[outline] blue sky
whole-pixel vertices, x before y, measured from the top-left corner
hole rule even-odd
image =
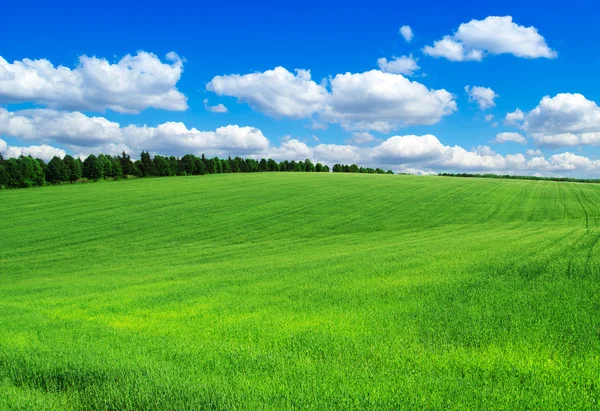
[[[508,1],[496,4],[475,1],[404,4],[393,2],[355,4],[318,2],[258,4],[238,2],[165,6],[108,1],[93,7],[84,7],[79,3],[4,5],[0,21],[5,40],[0,45],[0,56],[7,62],[4,71],[0,65],[0,133],[5,152],[51,154],[65,152],[81,155],[127,147],[135,157],[140,148],[159,153],[180,155],[187,151],[277,157],[307,155],[327,163],[356,161],[368,165],[386,165],[399,171],[430,172],[451,171],[506,172],[524,174],[600,176],[597,147],[600,143],[600,115],[594,103],[600,101],[597,73],[600,66],[597,17],[599,7],[591,3],[544,2],[543,7]],[[43,87],[34,81],[54,82],[55,75],[36,66],[20,72],[14,64],[26,60],[47,60],[54,69],[60,65],[74,72],[81,65],[80,56],[96,57],[114,65],[126,55],[136,56],[139,51],[153,54],[163,65],[176,64],[164,57],[172,51],[181,58],[179,77],[171,83],[157,79],[157,88],[172,87],[187,103],[187,109],[164,101],[167,94],[145,90],[130,103],[123,95],[110,96],[110,87],[97,87],[92,78],[79,86],[83,97],[77,101],[64,87],[76,87],[66,79]],[[286,68],[294,82],[295,69],[310,70],[310,82],[304,81],[301,87],[323,87],[325,97],[313,103],[322,107],[289,115],[283,106],[269,109],[256,101],[287,97],[296,109],[304,98],[284,82],[265,92],[273,83],[262,77],[228,80],[218,93],[209,84],[217,76],[260,74],[278,67]],[[468,49],[483,52],[478,61],[452,61],[448,57],[427,55],[423,49],[446,37]],[[125,131],[111,132],[81,125],[95,116],[124,128],[130,125],[154,127],[182,122],[186,129],[168,128],[142,137],[124,137]],[[402,83],[401,76],[432,92],[444,90],[452,96],[432,112],[413,116],[414,107],[430,107],[429,95],[405,99],[416,91]],[[384,73],[379,70],[378,59],[411,56],[420,68],[410,75],[404,72]],[[356,74],[357,88],[343,90],[351,101],[331,102],[335,76],[347,73]],[[490,88],[496,94],[491,107],[483,109],[465,92],[465,86]],[[528,143],[493,141],[502,132],[519,133]],[[511,17],[513,26],[505,25],[507,32],[494,28],[488,16]],[[523,122],[505,125],[505,116],[519,108],[526,114]],[[390,97],[391,112],[379,119],[371,103],[385,108]],[[414,37],[408,43],[398,31],[403,24],[411,27]],[[387,127],[356,126],[365,119],[393,124]],[[212,113],[206,106],[225,105],[227,113]],[[460,26],[473,21],[484,23],[467,26],[463,37],[456,33]],[[17,120],[32,123],[30,132],[16,126]],[[99,103],[87,104],[90,95],[104,94]],[[82,114],[76,127],[65,123],[73,119],[72,113]],[[215,133],[218,128],[232,125],[239,128]],[[457,145],[477,158],[451,149]],[[373,96],[374,87],[383,87],[382,95]],[[57,151],[29,149],[44,145]],[[544,95],[552,99],[539,107]],[[379,71],[367,79],[362,73]],[[210,134],[188,134],[193,129]],[[89,134],[77,135],[77,126]],[[169,75],[159,69],[154,76]],[[131,85],[137,92],[143,85]],[[373,97],[361,100],[365,92]],[[357,132],[364,138],[357,144]],[[420,137],[433,134],[435,140]],[[310,128],[315,122],[323,127]],[[119,100],[119,110],[112,102]]]

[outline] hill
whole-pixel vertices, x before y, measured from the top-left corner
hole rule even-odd
[[[323,173],[258,173],[134,180],[0,192],[0,409],[156,409],[423,408],[436,409],[595,408],[600,400],[600,227],[600,186],[588,184],[509,180]]]

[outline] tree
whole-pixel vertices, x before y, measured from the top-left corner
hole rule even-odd
[[[121,166],[122,172],[124,176],[134,175],[134,165],[129,155],[123,151],[121,156],[119,157],[118,158]]]
[[[192,175],[196,174],[197,169],[196,168],[196,163],[197,157],[194,156],[190,154],[186,154],[181,158],[180,163],[180,171],[186,174],[187,175]]]
[[[82,176],[82,172],[81,161],[78,159],[74,159],[71,155],[67,155],[63,158],[63,162],[65,166],[69,171],[69,177],[68,181],[72,183],[78,180]]]
[[[313,172],[315,171],[315,167],[311,161],[310,159],[306,159],[304,163],[304,171],[309,172]]]
[[[7,187],[9,183],[9,176],[4,165],[4,158],[3,160],[1,153],[0,156],[0,189],[4,188],[2,187]]]
[[[333,172],[343,172],[343,169],[341,165],[339,164],[335,164],[333,167]]]
[[[324,165],[323,168],[323,172],[329,172],[330,170],[328,166],[329,165]]]
[[[386,174],[392,174],[393,176],[394,172],[392,170],[388,170],[387,169]]]
[[[143,150],[140,156],[140,160],[141,164],[139,166],[140,171],[141,171],[143,176],[145,177],[154,175],[153,164],[153,162],[147,150],[145,153]]]
[[[315,166],[315,171],[318,172],[322,172],[323,170],[323,165],[321,163],[317,163]]]
[[[83,165],[82,176],[88,179],[95,181],[104,178],[104,169],[102,163],[98,161],[98,159],[95,155],[91,154],[84,160]]]
[[[62,159],[55,155],[48,164],[45,176],[47,181],[53,184],[56,184],[62,182],[68,182],[70,178],[70,170],[63,161]]]
[[[153,172],[153,175],[158,176],[170,176],[170,165],[169,160],[165,157],[158,155],[156,155],[153,160],[153,164],[152,168]]]
[[[267,161],[267,171],[274,172],[279,171],[279,167],[278,163],[274,160],[270,158]]]
[[[267,162],[264,158],[260,160],[258,170],[260,172],[266,172],[267,170]]]

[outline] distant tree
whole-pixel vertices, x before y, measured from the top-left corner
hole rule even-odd
[[[153,171],[153,175],[158,176],[169,176],[171,173],[169,160],[165,157],[158,155],[156,155],[153,160],[153,165],[152,167]]]
[[[258,170],[260,172],[264,172],[268,171],[267,166],[267,162],[264,158],[260,160]]]
[[[229,156],[229,159],[223,159],[221,160],[222,170],[223,173],[230,173],[232,172],[231,167],[231,165],[233,162]]]
[[[392,174],[393,176],[394,172],[392,170],[388,170],[387,169],[386,174]]]
[[[119,163],[120,162],[122,173],[125,176],[134,175],[134,166],[132,161],[129,155],[124,150],[119,158],[118,156]]]
[[[216,156],[213,160],[214,168],[214,172],[215,174],[219,174],[223,172],[222,165],[222,164],[219,158],[217,157]]]
[[[48,182],[55,184],[62,182],[68,182],[70,178],[70,170],[60,157],[54,156],[48,164],[45,175]]]
[[[275,172],[279,171],[279,164],[274,160],[270,158],[267,161],[267,171],[271,172]]]
[[[333,172],[343,172],[342,166],[339,164],[335,164],[333,167]]]
[[[184,173],[187,175],[195,175],[197,170],[196,165],[196,160],[200,161],[198,158],[190,154],[185,154],[181,159],[179,165],[180,163],[180,172]]]
[[[65,166],[69,171],[69,177],[68,181],[72,183],[77,181],[82,176],[82,172],[81,161],[78,159],[74,159],[71,155],[67,155],[63,158],[63,162]]]
[[[313,163],[312,163],[310,159],[306,159],[304,162],[304,171],[309,172],[313,172],[315,171],[315,167]]]
[[[203,162],[201,158],[195,157],[194,158],[194,162],[195,168],[194,175],[204,175],[206,172],[206,167],[204,162]]]
[[[328,165],[324,165],[323,168],[323,172],[329,172],[330,170]]]
[[[0,152],[0,189],[5,188],[3,187],[8,187],[9,183],[9,175],[4,165],[5,162]]]
[[[140,155],[140,159],[141,163],[139,167],[140,171],[141,171],[143,176],[145,177],[154,175],[153,164],[153,162],[148,152],[149,151],[143,151]]]
[[[103,179],[104,175],[104,169],[102,164],[95,155],[91,154],[83,161],[83,167],[82,176],[90,180],[96,180]]]
[[[315,171],[318,172],[322,172],[323,170],[323,165],[321,163],[317,163],[315,166]]]

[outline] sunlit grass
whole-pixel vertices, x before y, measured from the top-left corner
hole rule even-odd
[[[335,408],[516,409],[590,409],[598,406],[600,375],[600,321],[599,186],[570,183],[376,175],[262,173],[139,180],[0,192],[0,409],[230,409]]]

